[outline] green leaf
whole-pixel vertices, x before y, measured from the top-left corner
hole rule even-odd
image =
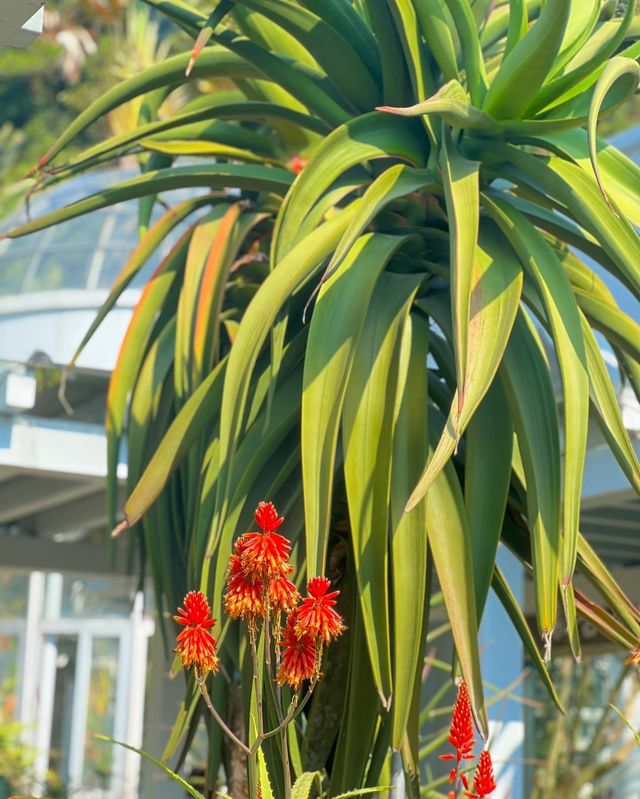
[[[455,29],[451,15],[447,13],[446,6],[443,0],[424,0],[415,3],[416,14],[430,53],[437,63],[446,80],[459,80],[460,76],[457,63]]]
[[[408,510],[425,494],[435,477],[454,451],[457,443],[490,385],[500,364],[519,304],[522,287],[522,270],[512,250],[495,230],[483,225],[474,261],[470,289],[470,322],[468,340],[468,357],[464,398],[457,390],[452,403],[448,419],[436,448],[408,502]],[[450,314],[446,319],[440,319],[447,329],[451,330]],[[432,302],[428,297],[427,306]]]
[[[379,211],[392,202],[422,188],[428,190],[431,186],[435,187],[435,175],[429,170],[418,170],[401,164],[397,164],[387,169],[372,182],[363,195],[358,210],[344,234],[334,252],[322,278],[322,282],[326,281],[340,265],[357,239],[374,219]]]
[[[469,0],[445,0],[448,9],[456,27],[461,46],[462,60],[465,66],[469,91],[473,105],[481,108],[487,91],[487,79],[482,50],[478,33],[478,28],[470,5]]]
[[[450,254],[451,296],[454,350],[458,393],[458,418],[465,401],[468,354],[472,304],[471,295],[476,286],[476,251],[478,243],[479,217],[479,163],[463,158],[454,143],[449,130],[445,127],[439,161],[442,176],[449,230]]]
[[[427,387],[428,324],[422,316],[410,315],[405,321],[402,329],[398,359],[398,384],[395,402],[395,414],[390,493],[390,534],[393,648],[392,746],[397,750],[401,748],[411,711],[415,677],[421,672],[424,643],[422,634],[427,580],[426,500],[421,501],[411,513],[405,513],[406,499],[413,488],[428,454],[427,421],[428,392]]]
[[[191,395],[166,432],[136,487],[128,499],[125,508],[125,517],[129,525],[133,525],[153,503],[165,486],[170,476],[193,443],[201,433],[217,411],[220,401],[227,362],[225,358],[208,376]]]
[[[258,766],[258,783],[261,799],[274,799],[274,795],[272,789],[262,747],[259,747],[257,752]]]
[[[107,492],[107,506],[109,514],[109,523],[112,528],[115,524],[116,480],[120,438],[122,433],[128,399],[136,380],[145,355],[146,349],[158,312],[165,301],[183,267],[192,231],[188,230],[158,267],[146,286],[132,314],[111,378],[107,395],[106,410],[107,463],[108,467]]]
[[[561,576],[563,589],[569,585],[575,568],[580,511],[580,505],[587,441],[589,402],[589,385],[585,350],[577,304],[568,279],[552,248],[523,215],[505,201],[483,195],[483,205],[511,243],[526,270],[531,276],[544,306],[555,345],[563,387],[564,445],[564,467],[562,497],[562,553]]]
[[[492,580],[492,586],[518,633],[525,649],[532,661],[552,700],[561,713],[565,712],[559,696],[532,635],[525,617],[500,568],[495,564]]]
[[[173,781],[179,785],[184,790],[194,799],[204,799],[203,795],[196,790],[177,774],[160,761],[143,750],[103,735],[94,733],[94,737],[105,742],[118,745],[130,751],[134,752],[160,769]]]
[[[315,786],[319,794],[320,794],[322,787],[322,774],[319,770],[315,772],[304,772],[296,781],[292,789],[292,799],[308,799],[314,786]]]
[[[305,505],[307,570],[309,577],[323,574],[327,548],[338,431],[348,381],[369,304],[380,273],[393,254],[404,242],[405,238],[374,234],[366,234],[357,240],[346,259],[321,289],[311,322],[305,364],[302,410],[302,465]]]
[[[484,739],[489,732],[484,703],[478,646],[478,630],[469,527],[460,485],[453,465],[448,462],[435,478],[431,486],[426,504],[426,520],[427,538],[443,595],[455,646],[464,679],[468,686],[476,725]]]
[[[617,213],[611,204],[607,191],[604,186],[598,163],[596,130],[599,112],[605,97],[615,83],[624,78],[631,84],[631,90],[635,92],[640,82],[640,65],[630,58],[616,57],[609,62],[600,76],[597,83],[592,97],[589,111],[588,126],[589,153],[594,173],[603,196],[614,213]]]
[[[545,659],[549,658],[551,637],[556,622],[558,589],[560,568],[560,490],[561,484],[559,428],[555,398],[549,372],[549,368],[531,324],[521,311],[516,320],[500,370],[516,432],[524,466],[527,487],[526,498],[531,539],[538,624],[545,643]]]
[[[316,60],[332,83],[348,100],[357,109],[364,111],[373,107],[379,102],[379,89],[369,71],[347,39],[327,23],[324,18],[289,0],[234,0],[245,6],[254,9],[283,28],[298,40]]]
[[[220,434],[220,457],[222,468],[217,491],[215,524],[221,528],[227,511],[230,475],[234,454],[242,433],[244,415],[247,403],[250,382],[259,353],[280,310],[294,292],[317,270],[324,259],[332,252],[357,209],[357,203],[353,203],[348,209],[338,214],[304,238],[265,280],[246,310],[237,332],[237,336],[230,353],[221,405]]]
[[[521,117],[545,81],[558,55],[571,12],[572,0],[556,0],[556,2],[545,4],[538,20],[526,34],[513,48],[504,59],[486,95],[482,109],[497,119],[516,119]]]
[[[373,675],[383,706],[389,708],[392,693],[388,587],[389,505],[394,406],[398,364],[398,342],[399,334],[423,275],[402,275],[383,273],[379,278],[369,302],[362,330],[357,340],[353,362],[345,393],[342,430],[345,479],[355,566],[366,638],[370,655]],[[351,292],[345,281],[341,291]]]
[[[610,448],[632,486],[640,494],[640,465],[622,418],[620,405],[598,345],[590,326],[581,312],[580,317],[585,345],[590,383],[591,399],[602,431],[606,438]]]
[[[470,533],[477,617],[481,619],[490,587],[510,485],[513,444],[513,424],[504,392],[499,381],[495,379],[469,424],[466,435],[465,478],[464,493]]]
[[[398,119],[386,114],[374,113],[363,115],[337,128],[316,150],[310,162],[298,177],[282,205],[274,233],[272,248],[272,263],[276,264],[284,258],[299,239],[300,231],[306,217],[324,192],[343,174],[350,168],[372,159],[396,157],[420,167],[424,165],[426,156],[424,136],[416,123]]]
[[[493,134],[501,134],[503,130],[502,126],[486,112],[471,105],[468,95],[458,80],[453,80],[443,86],[434,94],[426,100],[405,108],[382,106],[379,110],[403,116],[417,116],[434,114],[441,117],[447,125],[456,128],[461,128]]]
[[[224,188],[235,187],[252,191],[273,192],[282,196],[286,193],[293,179],[293,174],[283,169],[245,164],[221,164],[212,165],[173,167],[145,173],[141,176],[124,181],[116,186],[103,190],[16,228],[6,234],[6,238],[16,238],[63,222],[111,205],[162,191],[169,191],[174,189],[203,187],[214,188]]]
[[[153,254],[170,233],[177,226],[194,211],[213,200],[214,195],[204,195],[204,196],[186,200],[165,213],[158,221],[140,240],[122,268],[111,288],[108,296],[101,306],[66,368],[71,369],[95,332],[123,292],[138,273],[142,267]]]

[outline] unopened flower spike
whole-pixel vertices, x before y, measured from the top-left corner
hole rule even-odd
[[[174,616],[174,620],[185,627],[177,637],[177,645],[175,652],[181,655],[182,663],[185,668],[193,667],[202,675],[217,671],[219,662],[216,653],[216,641],[209,629],[216,623],[212,617],[210,607],[206,596],[200,591],[191,591],[184,597],[183,606],[178,609],[178,615]]]
[[[448,741],[456,750],[455,754],[448,753],[438,756],[442,760],[456,760],[456,766],[450,770],[449,783],[453,784],[459,779],[465,789],[469,788],[468,781],[465,775],[460,769],[461,761],[474,759],[473,748],[475,744],[470,697],[464,680],[459,686],[455,705],[453,711]],[[455,796],[455,791],[449,792],[449,797]]]
[[[473,792],[466,791],[466,795],[472,799],[484,799],[492,793],[497,787],[495,782],[491,757],[488,750],[484,750],[480,756],[473,782]]]

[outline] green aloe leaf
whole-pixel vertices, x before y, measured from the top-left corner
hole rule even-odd
[[[342,428],[345,480],[350,517],[355,566],[365,631],[374,678],[383,706],[389,707],[392,694],[388,583],[389,519],[388,515],[393,439],[394,401],[397,379],[399,334],[423,275],[400,275],[383,273],[375,286],[357,345],[345,395]],[[350,291],[346,284],[342,291]]]
[[[596,130],[599,112],[606,95],[614,84],[624,78],[630,82],[633,92],[637,89],[640,79],[640,65],[634,60],[620,56],[611,60],[607,65],[599,78],[592,98],[589,112],[588,129],[589,155],[595,176],[601,191],[607,203],[611,206],[607,190],[604,185],[598,162]]]
[[[320,771],[314,772],[305,772],[298,778],[292,788],[292,799],[309,799],[311,792],[314,788],[320,793],[322,788],[322,775]]]
[[[376,234],[366,234],[357,241],[340,267],[322,286],[311,322],[305,364],[304,388],[302,402],[302,464],[305,505],[307,570],[310,577],[324,573],[331,509],[332,490],[339,425],[349,378],[369,305],[377,281],[388,260],[404,242],[405,238]]]
[[[286,193],[293,179],[293,174],[283,169],[245,164],[215,164],[213,165],[174,167],[148,172],[141,176],[124,181],[116,186],[96,193],[56,211],[54,211],[10,231],[6,234],[6,238],[16,238],[121,202],[147,196],[148,194],[184,188],[222,188],[235,187],[255,191],[273,192],[282,196]]]
[[[238,329],[236,339],[231,350],[221,405],[220,438],[220,458],[223,465],[216,501],[216,525],[221,526],[227,511],[230,474],[234,454],[242,433],[244,414],[247,405],[250,382],[259,354],[280,311],[295,290],[305,283],[332,252],[357,209],[357,202],[338,214],[304,238],[265,280],[249,305]]]
[[[454,350],[458,393],[458,417],[461,412],[465,399],[472,303],[471,296],[477,282],[476,251],[478,243],[479,217],[479,163],[467,160],[460,153],[454,143],[449,130],[445,127],[439,161],[442,176],[449,230],[450,254],[451,296]]]
[[[456,27],[462,54],[462,60],[466,68],[467,80],[472,103],[478,107],[482,107],[487,91],[487,78],[484,60],[478,32],[478,28],[469,0],[445,0],[448,9]]]
[[[465,476],[464,494],[470,533],[477,617],[481,619],[491,583],[510,484],[513,446],[513,425],[504,391],[499,381],[495,379],[469,424],[466,435]]]
[[[530,103],[536,96],[552,68],[558,55],[570,16],[572,4],[571,0],[558,0],[544,6],[539,18],[526,34],[513,48],[504,59],[484,99],[483,109],[497,119],[516,119],[521,117]]]
[[[298,240],[305,218],[327,189],[350,168],[369,160],[394,157],[407,161],[415,166],[422,167],[426,160],[425,139],[416,123],[398,119],[386,114],[374,113],[364,115],[336,129],[315,152],[313,158],[298,177],[282,206],[274,234],[272,249],[272,263],[276,264],[287,254]]]
[[[483,204],[513,246],[524,267],[531,276],[544,306],[553,337],[559,364],[563,388],[564,440],[564,466],[562,500],[563,515],[562,524],[562,558],[561,573],[562,585],[566,588],[571,581],[577,556],[577,541],[580,513],[580,503],[587,443],[589,400],[589,384],[585,349],[576,300],[568,279],[552,248],[523,215],[505,201],[483,195]]]
[[[484,739],[489,732],[484,703],[478,646],[478,629],[469,526],[460,485],[453,465],[449,462],[439,473],[432,483],[426,505],[426,519],[427,537],[439,583],[443,594],[455,646],[463,676],[468,686],[476,725]]]
[[[437,92],[427,99],[412,106],[401,108],[386,106],[381,106],[379,110],[403,116],[418,116],[434,114],[441,117],[447,125],[492,134],[501,134],[503,130],[502,126],[486,112],[471,105],[469,98],[465,90],[458,80],[453,80],[440,88]]]
[[[550,656],[551,637],[556,623],[561,551],[560,533],[561,483],[559,428],[555,398],[546,359],[529,320],[520,312],[513,329],[500,370],[517,436],[525,472],[527,488],[527,512],[531,533],[538,624],[545,643],[545,660]]]
[[[183,268],[192,231],[188,230],[161,263],[146,286],[130,320],[111,378],[107,395],[106,412],[107,461],[108,465],[107,494],[107,504],[110,527],[115,525],[115,507],[117,468],[120,440],[123,429],[129,395],[134,385],[145,356],[146,349],[157,315]]]
[[[289,0],[234,0],[245,6],[255,10],[282,27],[298,40],[316,60],[331,81],[356,109],[363,111],[376,105],[379,100],[379,88],[366,66],[352,47],[350,42],[320,16]]]
[[[424,0],[414,4],[421,31],[427,44],[429,51],[437,63],[446,80],[459,80],[460,76],[457,62],[456,43],[456,29],[450,14],[448,14],[444,0]]]
[[[422,635],[427,582],[426,500],[421,501],[411,513],[405,513],[406,499],[413,488],[428,454],[427,421],[428,391],[426,366],[428,350],[428,324],[422,316],[411,315],[403,322],[398,357],[398,383],[395,404],[395,415],[390,492],[390,533],[393,653],[392,747],[400,749],[411,712],[415,677],[421,670],[424,641]]]
[[[165,773],[172,781],[176,783],[194,799],[204,799],[203,795],[196,790],[188,783],[159,760],[142,750],[130,745],[100,734],[93,734],[96,738],[105,742],[120,746],[134,752],[157,767]]]
[[[519,305],[522,287],[522,270],[513,252],[504,239],[493,229],[483,226],[474,261],[470,289],[470,320],[468,342],[468,357],[464,398],[457,390],[452,403],[448,419],[436,448],[408,502],[409,510],[423,496],[440,470],[454,452],[457,443],[490,385],[500,364]],[[447,329],[451,329],[450,318],[443,322]]]
[[[518,633],[527,652],[531,658],[552,700],[561,713],[565,712],[560,698],[533,637],[525,617],[500,568],[496,565],[493,573],[492,586],[501,603],[505,609]]]
[[[591,399],[602,431],[606,438],[610,448],[632,486],[640,494],[640,464],[623,421],[619,402],[600,351],[597,341],[585,317],[580,315],[587,358],[590,383]]]

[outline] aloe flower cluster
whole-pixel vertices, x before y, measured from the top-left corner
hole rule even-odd
[[[331,581],[325,577],[314,577],[307,583],[307,596],[303,598],[290,578],[294,570],[289,561],[291,543],[278,530],[283,522],[272,502],[260,502],[253,517],[259,530],[245,533],[236,540],[229,562],[224,601],[224,610],[232,619],[246,622],[252,652],[256,695],[260,705],[261,689],[257,659],[257,636],[261,630],[265,638],[265,674],[279,686],[287,684],[295,690],[292,705],[285,717],[281,711],[279,728],[267,733],[259,731],[258,744],[268,736],[282,730],[301,710],[320,677],[323,648],[345,631],[345,624],[335,608],[339,591],[331,590]],[[207,598],[202,591],[190,591],[174,619],[184,627],[177,638],[176,652],[180,655],[184,668],[193,668],[205,702],[225,731],[247,754],[253,751],[239,740],[224,724],[211,704],[205,684],[206,675],[218,671],[216,641],[210,630],[215,624]],[[305,700],[299,702],[300,689],[307,680],[310,684]],[[273,641],[275,658],[275,675],[271,670],[271,645]]]
[[[463,786],[465,795],[471,799],[486,799],[496,788],[491,757],[489,751],[485,750],[481,753],[473,780],[473,790],[470,790],[469,782],[462,768],[464,760],[474,760],[473,748],[476,742],[474,732],[470,698],[466,684],[462,681],[459,686],[456,700],[453,711],[448,741],[455,748],[455,754],[447,753],[439,756],[441,760],[450,761],[455,760],[455,766],[450,771],[449,782],[453,787],[448,794],[448,799],[454,799],[459,783]]]

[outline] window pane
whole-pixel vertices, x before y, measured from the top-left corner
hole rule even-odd
[[[137,583],[135,578],[114,575],[107,577],[92,577],[64,575],[63,581],[61,614],[62,618],[125,618],[131,614]]]
[[[97,638],[93,640],[92,662],[88,703],[87,730],[83,779],[83,788],[108,790],[112,770],[113,754],[113,747],[98,740],[94,737],[96,733],[112,737],[114,733],[114,728],[119,648],[119,640],[115,638]]]
[[[17,619],[26,618],[28,594],[29,573],[17,570],[0,569],[0,619]]]
[[[50,251],[44,254],[31,283],[26,289],[31,292],[64,289],[79,289],[84,288],[88,271],[93,257],[93,250],[87,249],[85,250],[68,250]]]
[[[47,642],[55,645],[57,650],[55,683],[49,761],[49,769],[55,773],[63,784],[67,782],[69,770],[69,764],[71,729],[73,716],[73,692],[76,670],[77,648],[77,636],[48,636]]]

